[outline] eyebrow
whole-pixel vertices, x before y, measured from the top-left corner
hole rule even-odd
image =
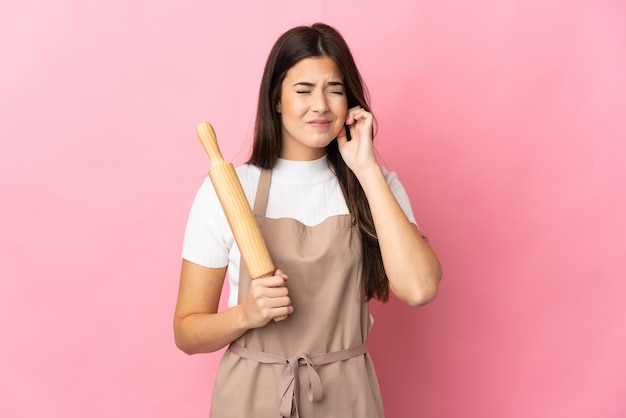
[[[293,87],[298,86],[312,87],[316,85],[315,84],[310,82],[298,82],[293,85]],[[341,86],[345,85],[341,82],[339,81],[329,81],[329,82],[325,84],[328,86]]]

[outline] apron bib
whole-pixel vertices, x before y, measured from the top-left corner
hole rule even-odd
[[[331,216],[318,225],[310,227],[290,218],[272,219],[264,217],[272,171],[262,170],[253,211],[275,265],[290,276],[286,283],[295,311],[284,320],[276,322],[272,321],[263,327],[249,330],[229,347],[219,365],[211,405],[211,417],[308,418],[316,417],[379,418],[383,416],[382,401],[374,367],[365,345],[370,324],[369,303],[363,302],[360,289],[361,265],[361,244],[358,229],[352,222],[351,215]],[[241,262],[238,301],[242,302],[248,294],[250,279],[245,265]]]

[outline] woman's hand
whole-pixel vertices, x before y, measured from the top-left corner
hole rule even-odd
[[[280,270],[276,270],[273,276],[251,280],[250,287],[247,298],[242,304],[246,328],[257,328],[265,325],[274,318],[292,313],[294,309],[291,305],[291,301],[288,295],[288,289],[284,284],[289,277]]]
[[[178,298],[174,318],[174,329],[176,345],[187,354],[216,351],[226,346],[244,334],[248,329],[263,326],[275,317],[290,314],[293,310],[285,283],[287,276],[279,270],[271,277],[252,280],[248,297],[244,302],[226,310],[218,312],[220,297],[227,268],[206,268],[183,259]]]
[[[412,306],[419,306],[429,303],[436,296],[442,273],[440,264],[435,254],[414,224],[410,223],[389,187],[382,171],[376,160],[372,139],[373,135],[373,115],[360,107],[349,109],[346,124],[350,130],[351,140],[347,140],[344,129],[337,138],[340,153],[344,161],[356,176],[367,198],[378,239],[385,271],[389,280],[390,289],[397,297]]]
[[[350,134],[351,140],[347,141],[347,136],[344,128],[337,138],[340,153],[345,162],[348,166],[357,176],[360,171],[374,167],[378,167],[373,146],[373,115],[361,107],[357,106],[349,109],[345,124],[347,125]]]

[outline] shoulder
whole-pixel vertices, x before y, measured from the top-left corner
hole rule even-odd
[[[393,194],[405,213],[409,221],[416,224],[415,218],[413,212],[408,194],[404,187],[400,181],[398,175],[394,172],[389,170],[381,165],[381,169],[388,185]]]
[[[254,180],[258,181],[261,172],[261,168],[257,166],[250,164],[245,163],[236,167],[235,170],[239,179],[242,184],[245,182],[255,181]]]
[[[249,201],[254,196],[260,175],[261,169],[258,167],[248,164],[244,164],[235,168],[235,171],[241,185]],[[214,206],[219,203],[218,197],[213,184],[209,176],[206,176],[199,188],[196,195],[195,200],[196,205],[201,205],[205,208],[208,206]]]
[[[384,176],[388,185],[391,187],[392,186],[398,185],[402,186],[398,176],[396,172],[390,170],[383,166],[381,166],[381,169]]]

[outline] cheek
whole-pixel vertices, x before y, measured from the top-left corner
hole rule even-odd
[[[342,122],[342,124],[345,123],[346,117],[347,119],[348,111],[347,101],[344,97],[344,99],[339,101],[335,104],[335,114]]]
[[[332,100],[328,102],[328,103],[330,111],[337,119],[344,119],[346,118],[348,113],[347,104],[342,100]]]
[[[338,119],[341,123],[342,125],[345,124],[348,114],[348,110],[346,106],[342,106],[334,113],[336,114]]]
[[[298,117],[303,115],[306,111],[306,107],[300,101],[296,100],[290,100],[288,99],[282,102],[282,112],[285,116],[292,117]]]

